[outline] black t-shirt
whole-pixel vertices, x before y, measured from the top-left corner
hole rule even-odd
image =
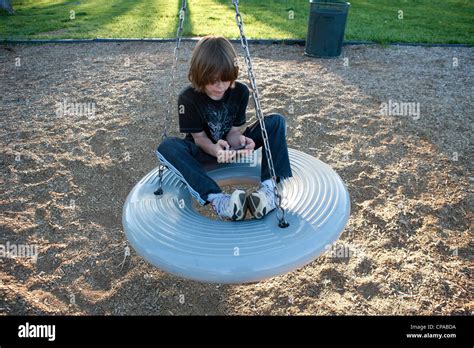
[[[246,121],[245,113],[249,97],[249,90],[247,86],[241,83],[236,81],[234,88],[228,88],[221,99],[216,101],[211,98],[204,92],[198,92],[190,86],[184,89],[180,94],[178,100],[179,127],[181,132],[188,133],[185,138],[194,141],[190,133],[198,133],[204,131],[213,143],[225,138],[232,126],[238,127],[243,125]]]

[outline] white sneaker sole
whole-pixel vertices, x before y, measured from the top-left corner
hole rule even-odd
[[[247,206],[246,193],[242,190],[235,190],[232,194],[230,199],[230,203],[232,208],[232,214],[231,219],[234,221],[238,221],[244,219],[246,215],[247,210]]]
[[[260,219],[262,218],[270,212],[276,208],[268,209],[267,204],[267,199],[258,193],[256,192],[252,192],[248,197],[248,206],[251,213],[256,219]]]

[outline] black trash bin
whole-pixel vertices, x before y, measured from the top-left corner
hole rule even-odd
[[[310,12],[307,39],[306,38],[305,54],[314,57],[338,57],[341,53],[343,40],[350,3],[341,1],[310,0]]]

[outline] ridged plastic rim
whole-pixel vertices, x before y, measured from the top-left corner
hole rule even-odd
[[[283,202],[290,226],[284,229],[278,227],[274,211],[261,220],[252,219],[238,222],[212,220],[193,210],[192,198],[184,183],[172,172],[166,170],[163,177],[164,194],[158,197],[153,193],[157,187],[158,167],[151,171],[132,189],[124,205],[122,222],[128,240],[138,254],[160,269],[182,277],[203,282],[232,283],[254,282],[276,276],[304,266],[319,256],[339,238],[349,218],[350,204],[348,191],[339,176],[328,165],[309,155],[293,149],[289,149],[293,177],[283,181],[280,186],[285,198]],[[231,183],[259,181],[260,165],[252,167],[248,164],[227,164],[208,169],[208,174],[219,183]]]

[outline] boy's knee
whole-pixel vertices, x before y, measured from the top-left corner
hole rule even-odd
[[[284,117],[284,116],[275,113],[275,114],[268,115],[266,118],[266,125],[277,127],[285,127],[286,125],[286,121]]]
[[[180,146],[179,141],[182,140],[176,137],[166,137],[157,148],[157,153],[158,151],[161,155],[166,156],[173,153],[177,152]]]

